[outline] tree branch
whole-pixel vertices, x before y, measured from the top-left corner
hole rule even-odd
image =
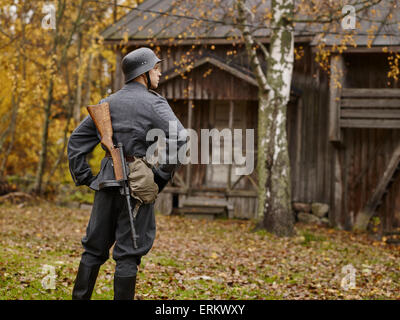
[[[258,46],[259,46],[263,53],[266,61],[267,60],[268,60],[270,56],[268,51],[267,49],[262,42],[256,39],[254,39],[254,40]]]
[[[251,64],[255,74],[259,87],[265,89],[263,90],[268,90],[269,88],[268,82],[265,74],[262,69],[261,64],[258,58],[254,40],[251,34],[250,35],[249,27],[245,25],[246,20],[245,15],[245,6],[242,0],[237,0],[236,3],[238,7],[239,24],[239,28],[242,34],[245,41],[247,51],[249,55]]]

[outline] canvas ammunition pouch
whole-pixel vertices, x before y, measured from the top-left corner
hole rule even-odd
[[[128,178],[131,196],[136,199],[142,204],[154,203],[157,197],[159,189],[157,184],[154,181],[154,174],[152,169],[152,165],[148,163],[144,157],[140,158],[134,156],[132,161],[127,162],[129,170]]]

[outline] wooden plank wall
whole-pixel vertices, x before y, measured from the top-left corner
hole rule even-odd
[[[199,100],[193,101],[193,117],[192,128],[196,131],[199,138],[201,135],[200,130],[216,128],[221,131],[224,128],[228,128],[228,115],[221,114],[221,111],[226,111],[226,108],[211,111],[213,103],[211,101]],[[257,146],[257,113],[258,107],[256,101],[235,101],[234,116],[234,123],[233,128],[238,128],[243,129],[250,128],[255,129],[255,139],[254,137],[255,149]],[[199,164],[192,164],[191,183],[191,187],[198,188],[206,186],[206,164],[200,164],[201,140],[199,139],[198,144],[198,160]],[[186,128],[187,126],[187,101],[181,100],[169,101],[170,105],[177,117]],[[239,183],[235,187],[235,189],[248,190],[254,189],[254,187],[248,179],[241,179]],[[186,170],[183,166],[176,172],[186,181]],[[252,176],[256,181],[256,174],[257,158],[255,153],[254,158],[254,171]],[[242,147],[244,156],[246,145],[245,130],[243,133]],[[228,107],[229,102],[224,101],[219,102],[220,107]],[[223,118],[217,123],[215,117],[217,113]],[[233,181],[238,178],[234,177]]]
[[[301,88],[303,92],[297,104],[289,104],[288,109],[288,127],[289,151],[291,163],[292,187],[292,200],[298,202],[319,202],[330,203],[330,163],[332,147],[328,141],[327,108],[327,85],[320,85],[321,91],[316,90],[311,81],[308,83],[302,83]]]
[[[292,200],[298,202],[319,202],[330,203],[331,189],[331,162],[332,146],[328,141],[328,80],[326,74],[313,67],[313,56],[310,50],[306,46],[304,57],[300,60],[296,61],[294,71],[292,88],[300,93],[298,100],[294,103],[289,104],[287,112],[288,125],[289,152],[291,164],[292,190]]]
[[[341,158],[344,185],[343,207],[342,214],[339,220],[342,226],[346,229],[351,229],[357,214],[365,205],[367,201],[373,192],[384,172],[394,149],[400,140],[400,129],[362,128],[344,128],[343,132],[345,144],[345,148],[340,151],[340,160]],[[389,189],[389,193],[385,196],[383,204],[378,210],[377,215],[380,219],[382,223],[382,227],[384,231],[391,231],[392,228],[400,227],[400,209],[398,201],[400,197],[400,179],[397,179]]]
[[[187,76],[187,78],[177,77],[160,85],[159,92],[168,99],[186,99],[190,98],[196,100],[257,100],[257,88],[254,86],[242,80],[237,78],[213,65],[207,63],[191,71]],[[188,93],[189,84],[191,88],[189,95]]]
[[[256,218],[257,208],[257,204],[258,202],[256,197],[229,197],[229,202],[232,203],[234,210],[232,217],[239,219],[243,219]]]
[[[236,65],[243,66],[249,69],[249,65],[244,46],[240,45],[214,45],[216,46],[210,45],[202,45],[165,46],[156,47],[155,52],[163,59],[162,66],[163,71],[171,70],[177,67],[180,63],[182,61],[188,62],[193,61],[199,56],[209,53],[221,59],[227,63],[235,63]]]
[[[343,186],[342,209],[338,220],[341,226],[346,229],[351,229],[358,211],[364,206],[374,190],[387,165],[395,146],[400,140],[400,129],[377,128],[371,121],[371,128],[342,128],[343,146],[339,151],[339,160],[341,167]],[[388,88],[400,88],[399,83],[387,78],[387,72],[389,68],[386,54],[381,53],[367,54],[359,53],[345,55],[346,71],[346,88],[381,88],[381,99],[371,99],[358,107],[365,105],[366,108],[390,107],[390,103],[394,102],[396,106],[392,106],[389,111],[398,105],[393,96],[389,102]],[[392,185],[376,215],[382,221],[381,230],[388,231],[400,226],[400,179],[397,179]],[[353,106],[356,98],[348,98],[353,100],[345,103],[349,103]],[[361,92],[362,90],[351,90],[347,93]],[[397,90],[391,90],[390,94],[397,93]],[[372,92],[377,90],[368,90]]]
[[[388,61],[389,54],[383,53],[353,53],[344,55],[346,67],[346,88],[400,88],[400,82],[397,82],[392,79],[387,79],[387,74],[390,69]]]
[[[372,88],[352,89],[346,88],[342,91],[340,114],[340,127],[367,128],[400,128],[400,89],[386,88]]]

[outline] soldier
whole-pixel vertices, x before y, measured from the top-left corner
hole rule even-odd
[[[137,271],[142,257],[148,253],[154,242],[156,230],[154,211],[154,204],[141,205],[134,225],[138,236],[138,249],[134,248],[130,234],[130,226],[126,203],[118,188],[112,185],[115,180],[111,156],[107,156],[102,159],[100,172],[94,176],[85,158],[86,154],[90,153],[100,141],[100,136],[91,117],[87,116],[71,134],[68,144],[68,155],[70,172],[76,185],[86,185],[95,191],[93,207],[85,235],[82,239],[83,251],[72,294],[72,299],[90,299],[100,267],[109,257],[109,250],[115,242],[112,255],[116,263],[114,278],[114,300],[132,300],[134,297]],[[127,163],[135,156],[142,157],[146,155],[146,150],[153,143],[145,140],[149,129],[160,128],[166,136],[167,147],[172,142],[178,146],[174,161],[153,168],[154,180],[160,192],[172,177],[180,164],[176,155],[186,142],[186,131],[171,109],[166,99],[151,89],[157,88],[161,74],[159,66],[161,61],[150,48],[140,48],[129,53],[122,59],[122,68],[125,78],[125,84],[122,89],[99,102],[108,102],[112,121],[114,141],[123,143]],[[177,124],[177,134],[170,134],[169,129],[170,120]]]

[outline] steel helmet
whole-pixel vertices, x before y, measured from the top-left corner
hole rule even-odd
[[[150,48],[142,47],[131,52],[124,56],[122,60],[122,68],[125,78],[125,83],[129,82],[142,74],[144,74],[154,68],[157,63],[162,61],[155,54]]]

